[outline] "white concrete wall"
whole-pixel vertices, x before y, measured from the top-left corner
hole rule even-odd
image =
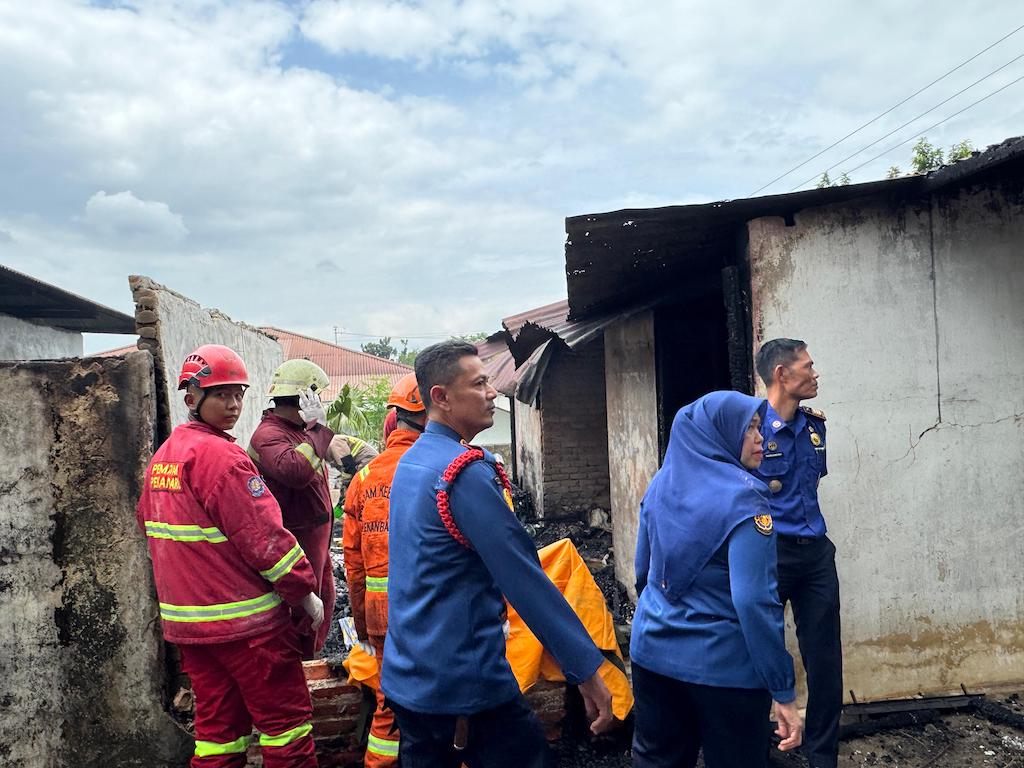
[[[494,422],[492,426],[477,435],[473,440],[474,444],[488,448],[499,447],[503,450],[512,443],[511,434],[510,402],[508,397],[500,394],[495,402]],[[510,462],[511,456],[503,456],[506,462]]]
[[[653,312],[648,311],[610,325],[605,331],[605,374],[606,380],[610,491],[614,554],[617,579],[626,586],[631,599],[636,600],[634,564],[639,515],[639,505],[652,477],[658,469],[658,452],[657,395]]]
[[[55,359],[81,356],[83,352],[83,338],[81,333],[66,330],[49,326],[34,324],[13,316],[0,313],[0,360],[28,360]]]
[[[525,404],[513,398],[511,401],[515,416],[515,441],[517,484],[529,493],[538,514],[542,513],[544,500],[543,495],[543,429],[540,409]]]
[[[835,545],[842,589],[845,686],[861,697],[886,697],[1024,680],[1024,599],[1019,586],[1024,540],[1018,533],[1024,505],[1024,285],[1024,207],[990,191],[977,191],[912,207],[857,203],[803,211],[790,228],[779,219],[762,219],[749,223],[755,345],[779,335],[805,339],[821,376],[819,397],[811,404],[827,412],[829,474],[821,483],[822,507]]]
[[[177,390],[177,377],[185,357],[201,344],[223,344],[235,350],[245,362],[251,383],[241,417],[232,431],[241,446],[247,447],[251,435],[260,421],[263,410],[270,405],[266,396],[274,370],[283,362],[283,351],[277,341],[251,326],[234,321],[218,310],[202,308],[198,303],[144,277],[132,277],[131,281],[137,306],[145,309],[154,304],[157,320],[151,327],[157,344],[151,350],[158,359],[157,371],[163,373],[168,401],[171,426],[184,423],[188,417],[182,393]],[[150,299],[149,293],[155,294],[155,301]]]

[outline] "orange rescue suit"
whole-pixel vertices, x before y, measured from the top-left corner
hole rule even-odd
[[[345,498],[343,533],[344,561],[353,619],[357,636],[364,641],[371,635],[385,635],[387,630],[388,601],[387,597],[389,502],[392,481],[400,458],[413,444],[421,433],[408,429],[397,429],[388,436],[385,449],[353,478]]]

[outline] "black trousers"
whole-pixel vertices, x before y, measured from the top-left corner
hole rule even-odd
[[[536,717],[521,695],[506,703],[468,716],[468,740],[465,750],[457,751],[452,747],[456,728],[456,716],[413,712],[387,700],[395,714],[400,734],[399,763],[402,768],[458,768],[464,763],[471,768],[546,768],[551,765],[552,759],[548,745]]]
[[[799,647],[806,673],[808,693],[803,752],[812,768],[836,768],[838,759],[838,739],[843,693],[839,584],[835,564],[835,545],[826,537],[806,539],[779,535],[777,539],[778,565],[778,590],[781,603],[791,602]]]
[[[635,719],[632,758],[634,768],[693,768],[702,748],[705,768],[762,768],[767,765],[770,733],[769,716],[772,698],[767,690],[731,688],[693,684],[666,677],[643,668],[634,662],[632,666],[632,678],[635,701]]]

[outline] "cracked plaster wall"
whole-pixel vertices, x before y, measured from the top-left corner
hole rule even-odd
[[[637,540],[640,502],[659,465],[658,436],[658,409],[654,338],[654,313],[648,310],[610,325],[605,332],[605,372],[609,453],[615,457],[609,462],[610,498],[614,559],[617,578],[626,588],[631,599],[636,602],[634,558]],[[619,446],[629,446],[628,450],[621,450]]]
[[[1024,505],[1024,200],[1020,178],[998,185],[962,190],[911,205],[872,201],[806,210],[787,228],[781,219],[765,218],[748,223],[755,344],[780,335],[806,339],[820,375],[820,395],[811,404],[827,413],[829,475],[821,481],[822,507],[834,542],[842,587],[845,687],[861,697],[894,696],[1024,680],[1024,599],[1019,586],[1024,540],[1019,531]]]
[[[134,511],[143,470],[152,452],[155,414],[152,359],[148,353],[134,352],[125,357],[0,364],[0,451],[0,622],[0,764],[6,768],[139,767],[181,766],[186,764],[191,740],[162,711],[163,661],[147,547],[137,528]]]
[[[254,327],[233,320],[218,310],[204,308],[194,301],[144,276],[132,276],[129,280],[136,306],[137,329],[140,334],[140,345],[154,354],[158,379],[158,397],[162,399],[159,410],[162,419],[161,428],[169,434],[173,427],[188,421],[188,412],[183,400],[183,394],[177,390],[177,380],[184,358],[202,344],[220,344],[228,346],[241,356],[246,365],[251,386],[247,392],[241,416],[231,432],[243,448],[247,447],[252,433],[260,422],[263,410],[271,405],[266,395],[274,372],[284,359],[283,350],[277,341]]]

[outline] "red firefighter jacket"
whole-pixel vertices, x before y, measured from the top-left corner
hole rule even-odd
[[[354,624],[358,638],[364,639],[370,634],[383,636],[387,630],[388,601],[387,597],[389,506],[391,484],[400,458],[413,444],[421,433],[406,429],[397,429],[388,436],[385,449],[355,476],[346,494],[343,530],[344,561]]]
[[[303,425],[297,425],[267,410],[251,438],[249,454],[259,469],[280,506],[285,527],[292,531],[320,526],[332,519],[333,505],[329,488],[326,457],[327,451],[334,434],[329,428],[315,423],[310,429]]]
[[[145,473],[143,491],[137,507],[137,520],[149,544],[165,640],[187,644],[228,642],[263,633],[291,620],[285,603],[296,607],[317,585],[310,565],[292,534],[282,527],[280,508],[250,459],[229,435],[198,421],[177,426],[168,440],[156,452]]]

